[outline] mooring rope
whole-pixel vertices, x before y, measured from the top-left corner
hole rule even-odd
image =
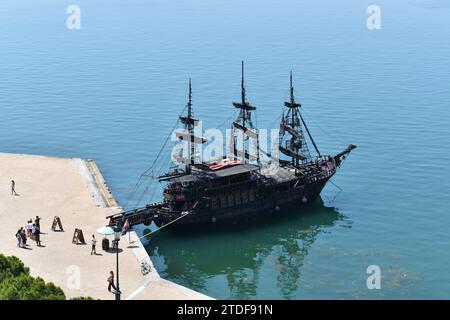
[[[191,213],[190,211],[189,211],[184,214],[183,214],[179,217],[171,221],[167,224],[163,225],[162,227],[157,229],[158,230],[151,231],[151,232],[144,235],[138,238],[138,240],[139,240],[150,235],[159,231],[173,223],[185,217]]]

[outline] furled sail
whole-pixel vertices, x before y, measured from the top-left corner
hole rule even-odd
[[[174,154],[173,156],[174,160],[180,163],[190,164],[191,163],[191,159],[190,158],[182,157],[184,156]]]
[[[192,118],[190,117],[180,116],[179,119],[180,117],[180,122],[184,124],[185,125],[193,125],[193,126],[197,124],[199,120],[197,119]]]
[[[204,137],[199,137],[185,132],[177,131],[175,133],[178,138],[182,140],[187,141],[193,142],[197,144],[202,144],[206,142],[208,140]]]
[[[286,155],[300,160],[304,160],[308,158],[302,154],[299,153],[287,148],[280,146],[279,147],[280,152],[281,152]]]
[[[256,131],[246,127],[236,122],[233,122],[234,127],[243,131],[244,133],[245,134],[251,138],[256,139],[258,138],[258,133]]]
[[[280,125],[280,129],[284,131],[286,131],[290,134],[296,138],[300,138],[301,137],[301,133],[297,131],[285,123],[282,122]]]
[[[256,107],[255,107],[248,103],[234,102],[233,101],[233,106],[237,107],[236,108],[250,111],[252,110],[256,110]]]
[[[293,102],[284,102],[284,105],[289,108],[300,108],[301,106],[301,104]]]

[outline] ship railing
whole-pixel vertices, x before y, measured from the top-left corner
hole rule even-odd
[[[109,221],[109,226],[118,225],[123,226],[127,219],[131,226],[143,223],[148,223],[153,220],[156,213],[156,209],[162,209],[163,205],[162,203],[153,203],[137,209],[126,211],[119,213],[106,217]]]
[[[327,161],[332,160],[332,157],[328,155],[319,155],[321,156],[316,156],[312,158],[311,162],[313,162],[317,163],[323,161]]]
[[[306,178],[306,180],[310,182],[314,182],[332,176],[336,171],[336,169],[334,165],[333,168],[322,171],[322,170],[315,174],[311,175]]]

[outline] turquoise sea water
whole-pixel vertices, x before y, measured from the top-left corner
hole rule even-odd
[[[335,153],[351,142],[358,146],[332,181],[343,190],[329,184],[322,193],[323,204],[318,202],[304,210],[249,226],[235,226],[198,234],[162,233],[152,239],[147,248],[162,276],[217,298],[346,299],[449,298],[450,286],[450,239],[448,147],[450,140],[450,25],[450,2],[442,0],[345,1],[192,0],[64,1],[1,0],[0,8],[0,151],[89,158],[96,159],[118,202],[125,204],[141,173],[151,165],[186,100],[187,78],[193,78],[195,114],[209,127],[218,127],[233,116],[232,101],[239,99],[240,61],[245,59],[248,100],[258,107],[257,126],[275,129],[283,101],[288,97],[288,73],[293,69],[298,99],[303,105],[303,113],[323,153]],[[374,31],[366,28],[366,8],[372,4],[380,5],[382,15],[382,29]],[[382,269],[382,290],[368,290],[366,286],[366,267],[375,264]],[[66,9],[69,4],[79,4],[82,13],[81,30],[67,30]],[[150,199],[151,190],[142,198],[143,202]]]

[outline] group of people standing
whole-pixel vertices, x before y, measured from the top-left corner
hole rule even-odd
[[[28,220],[26,225],[18,230],[15,236],[17,240],[17,246],[24,248],[27,246],[27,239],[29,238],[35,241],[37,246],[41,246],[40,235],[41,235],[40,224],[41,217],[37,216],[33,224],[32,218]],[[114,272],[110,270],[110,274],[107,279],[108,285],[108,291],[112,293],[111,289],[114,289],[114,294],[121,293],[116,287],[114,283]],[[97,255],[96,248],[97,241],[94,235],[92,235],[91,242],[91,255],[93,254]],[[19,196],[18,195],[15,189],[16,185],[15,181],[11,179],[11,195]]]
[[[28,220],[27,224],[23,227],[20,228],[15,235],[17,240],[17,246],[25,248],[27,245],[27,239],[29,238],[35,241],[37,246],[41,246],[40,235],[41,235],[40,226],[40,217],[36,216],[35,222],[33,223],[32,219]]]
[[[17,246],[24,248],[27,246],[27,239],[29,238],[35,241],[37,246],[41,246],[40,235],[41,235],[40,226],[40,218],[41,217],[37,216],[33,224],[32,218],[28,220],[26,226],[20,228],[15,235],[17,242]],[[11,180],[11,195],[18,196],[18,194],[16,191],[16,184],[14,180]]]

